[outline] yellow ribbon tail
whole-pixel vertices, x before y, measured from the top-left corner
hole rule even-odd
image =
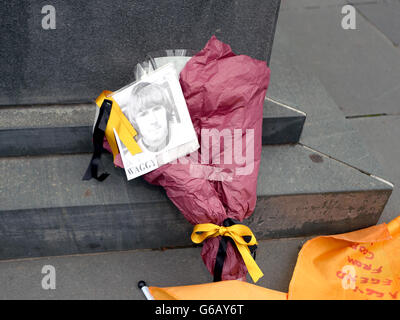
[[[115,137],[114,133],[114,129],[115,129],[121,141],[127,148],[132,155],[142,152],[141,148],[134,139],[133,137],[137,135],[136,130],[132,126],[121,110],[117,102],[113,98],[109,96],[113,92],[109,91],[103,91],[96,100],[96,105],[100,108],[102,104],[105,99],[111,100],[113,103],[111,111],[105,132],[105,135],[110,146],[113,154],[114,160],[119,151],[118,146]]]
[[[249,273],[254,283],[255,283],[264,275],[263,273],[253,258],[247,246],[239,245],[237,245],[238,250],[240,253],[243,259]]]
[[[257,244],[256,238],[250,229],[246,226],[238,224],[228,227],[219,226],[211,223],[201,224],[195,225],[192,233],[191,238],[194,243],[200,243],[208,238],[220,236],[227,236],[233,239],[239,252],[241,255],[249,273],[251,277],[255,283],[264,275],[253,258],[248,247]],[[250,236],[252,240],[246,242],[243,237],[246,236]]]

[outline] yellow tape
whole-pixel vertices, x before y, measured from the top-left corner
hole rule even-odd
[[[195,226],[192,233],[191,238],[194,243],[201,243],[206,239],[210,237],[227,236],[233,239],[242,257],[250,275],[255,283],[264,275],[261,270],[256,263],[251,254],[248,246],[256,245],[257,243],[256,239],[250,228],[244,225],[238,224],[228,227],[219,226],[211,223],[206,223],[204,224],[199,224]],[[251,236],[251,240],[247,242],[242,238],[245,236]]]
[[[121,110],[117,102],[113,98],[108,96],[113,92],[104,90],[96,100],[96,104],[100,109],[102,104],[105,99],[113,101],[113,103],[110,116],[106,128],[105,135],[110,146],[113,154],[114,160],[119,151],[113,129],[115,129],[122,143],[125,145],[132,155],[142,152],[142,150],[133,137],[137,135],[136,130],[132,126]]]

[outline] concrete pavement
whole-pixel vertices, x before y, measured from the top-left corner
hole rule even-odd
[[[347,125],[358,132],[368,151],[379,163],[380,167],[374,173],[362,159],[348,159],[394,184],[393,192],[379,222],[388,222],[400,214],[400,170],[398,166],[400,158],[400,49],[399,45],[400,33],[398,26],[400,19],[400,0],[355,0],[351,1],[339,0],[283,0],[277,26],[272,56],[284,53],[288,62],[293,65],[298,65],[314,75],[324,87],[327,93],[343,112]],[[356,30],[343,30],[341,26],[342,7],[350,2],[357,8],[356,19]]]
[[[203,263],[200,256],[201,248],[187,248],[162,250],[142,250],[86,255],[65,256],[34,259],[0,261],[0,299],[125,299],[145,299],[142,293],[137,287],[138,281],[145,280],[148,285],[159,286],[172,286],[196,284],[212,282],[212,277],[208,272]],[[304,238],[261,241],[257,253],[257,261],[265,275],[257,284],[268,288],[287,292],[298,252],[304,242]],[[55,289],[42,289],[42,280],[48,273],[42,274],[42,268],[48,265],[55,267]]]

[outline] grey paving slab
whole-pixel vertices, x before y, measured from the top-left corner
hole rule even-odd
[[[87,153],[93,151],[92,132],[96,106],[93,104],[22,106],[4,107],[0,109],[0,153],[1,157],[61,154]],[[264,105],[262,141],[264,145],[277,144],[297,143],[302,131],[305,119],[305,114],[293,108],[266,99]]]
[[[293,238],[291,239],[281,239],[260,241],[256,259],[257,263],[263,271],[264,275],[256,284],[267,288],[284,292],[288,292],[290,282],[297,260],[298,254],[303,245],[310,238]],[[250,277],[247,281],[251,282]]]
[[[274,101],[267,97],[264,102],[263,114],[262,137],[262,141],[263,145],[268,145],[298,143],[303,129],[303,128],[306,117],[306,114],[290,106],[287,106],[281,103]]]
[[[53,257],[28,260],[0,261],[0,299],[117,299],[138,300],[144,299],[142,292],[137,289],[137,281],[144,280],[150,285],[161,287],[187,285],[212,282],[212,277],[205,268],[200,255],[201,248],[187,248],[161,251],[144,250],[109,253],[105,254]],[[257,253],[257,263],[266,275],[256,284],[271,289],[287,292],[292,273],[297,259],[297,254],[305,240],[304,238],[260,241]],[[44,265],[53,265],[56,272],[56,290],[44,290],[41,285],[42,280],[45,275],[41,273]]]
[[[6,1],[0,13],[2,45],[0,49],[0,67],[2,71],[0,105],[11,105],[15,104],[88,102],[103,90],[115,90],[132,81],[135,63],[143,60],[146,53],[163,49],[187,48],[197,50],[202,49],[210,37],[214,34],[221,40],[230,44],[235,52],[247,54],[259,59],[269,60],[280,0],[269,0],[260,6],[258,0],[233,2],[229,0],[219,1],[130,1],[117,0],[101,1],[94,0],[90,1],[77,0],[71,1],[55,0],[50,3],[56,9],[56,30],[46,30],[42,29],[42,20],[46,16],[40,12],[45,4],[41,1]]]
[[[0,281],[1,285],[0,294],[0,299],[145,299],[142,293],[137,287],[138,280],[146,280],[148,284],[167,286],[193,284],[208,282],[212,280],[201,259],[200,248],[178,249],[162,251],[146,251],[118,252],[106,254],[75,256],[56,257],[33,260],[6,262],[0,262]],[[56,273],[56,290],[43,290],[41,283],[44,276],[41,272],[44,265],[51,265],[55,267]]]
[[[380,219],[380,222],[388,222],[400,215],[400,170],[399,166],[400,152],[400,116],[380,116],[382,117],[361,118],[348,120],[355,126],[356,126],[362,135],[364,141],[370,150],[380,162],[383,169],[383,177],[389,179],[393,182],[394,186],[393,192]]]
[[[0,109],[0,153],[1,157],[12,156],[42,155],[51,154],[65,154],[89,152],[93,151],[92,135],[92,131],[96,108],[94,103],[88,104],[48,105],[43,105],[4,107]]]
[[[299,110],[294,106],[289,106],[273,100],[267,96],[264,102],[263,115],[264,118],[286,117],[304,117],[305,119],[306,113]]]
[[[315,74],[305,66],[300,65],[297,61],[283,45],[279,45],[280,39],[276,39],[277,43],[273,50],[270,67],[271,69],[271,78],[269,87],[267,93],[267,97],[307,113],[307,120],[328,117],[342,118],[343,114],[335,102],[326,90],[321,82]]]
[[[0,196],[1,210],[16,210],[36,208],[47,208],[119,204],[126,203],[165,202],[167,198],[160,188],[146,183],[140,178],[127,181],[123,169],[113,167],[110,155],[106,155],[103,161],[107,171],[111,173],[110,177],[102,184],[93,179],[89,181],[81,181],[91,157],[90,153],[81,155],[72,155],[45,157],[34,157],[0,158],[0,170],[2,178],[0,182]],[[372,179],[367,175],[361,173],[357,170],[324,156],[318,156],[318,160],[312,160],[314,152],[297,145],[291,146],[273,146],[263,147],[261,163],[259,172],[257,194],[261,196],[267,195],[294,194],[372,190],[387,190],[388,186],[376,179]]]
[[[5,157],[14,156],[28,156],[37,155],[60,154],[65,154],[86,153],[93,150],[92,135],[92,127],[88,126],[81,127],[65,127],[47,128],[25,129],[14,129],[0,130],[0,154]]]
[[[301,136],[300,142],[305,145],[366,172],[372,173],[378,175],[382,173],[380,166],[361,141],[358,131],[347,122],[343,113],[339,108],[317,76],[305,66],[297,63],[297,58],[293,57],[283,47],[278,45],[274,49],[271,64],[271,83],[267,95],[273,99],[284,103],[293,106],[306,113],[306,119]]]
[[[400,99],[400,51],[374,26],[361,15],[357,13],[357,30],[343,30],[341,26],[342,15],[340,6],[321,6],[317,8],[306,10],[282,10],[279,17],[271,61],[272,65],[284,51],[287,61],[299,66],[315,75],[324,86],[329,94],[346,116],[383,113],[394,114],[400,114],[400,107],[398,103]],[[294,4],[298,0],[290,0],[285,2]]]
[[[82,181],[81,178],[91,156],[87,154],[44,157],[0,158],[0,171],[2,178],[0,182],[0,259],[98,252],[145,248],[173,247],[191,244],[190,235],[192,228],[166,196],[162,188],[152,186],[138,178],[127,183],[123,170],[113,168],[110,157],[104,159],[112,176],[102,183],[95,181]],[[257,192],[258,198],[255,212],[246,222],[254,231],[259,239],[264,239],[346,232],[376,224],[391,193],[391,186],[342,163],[298,145],[263,147]],[[173,231],[158,236],[159,231],[165,229]]]
[[[332,121],[332,119],[321,119],[317,121],[312,121],[312,120],[305,124],[301,141],[302,144],[309,146],[334,158],[340,160],[365,172],[381,176],[382,170],[380,163],[376,159],[367,146],[363,144],[358,131],[342,118]]]
[[[270,195],[315,193],[332,192],[351,191],[386,188],[387,185],[353,168],[331,159],[312,150],[296,145],[291,146],[269,146],[264,148],[259,172],[257,194],[260,195],[266,194]],[[351,175],[352,179],[348,179]]]
[[[67,127],[93,126],[96,108],[94,102],[87,104],[48,105],[19,106],[17,107],[2,107],[0,110],[0,130],[11,129],[42,128]]]
[[[378,1],[374,3],[364,3],[356,4],[355,6],[359,12],[361,12],[364,17],[373,24],[384,34],[392,41],[395,46],[399,46],[400,42],[400,2],[397,0]]]

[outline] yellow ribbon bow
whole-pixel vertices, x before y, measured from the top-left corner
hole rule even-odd
[[[201,243],[206,239],[212,237],[223,236],[227,236],[233,239],[235,243],[237,248],[243,259],[249,273],[255,284],[263,275],[261,270],[256,263],[251,254],[248,246],[257,245],[257,242],[255,237],[251,230],[246,225],[236,224],[229,227],[220,226],[210,223],[206,223],[204,224],[197,224],[194,228],[191,236],[191,240],[195,243]],[[246,242],[243,237],[246,236],[250,236],[251,240],[248,242]]]
[[[110,116],[105,131],[105,135],[110,146],[113,154],[114,160],[119,151],[118,146],[115,138],[113,129],[115,129],[122,143],[125,145],[132,155],[142,152],[141,148],[134,139],[133,137],[137,135],[136,130],[132,126],[128,119],[124,115],[116,101],[112,97],[108,96],[113,93],[110,91],[103,91],[100,95],[96,100],[96,104],[100,109],[102,104],[105,99],[113,101],[113,103]]]

